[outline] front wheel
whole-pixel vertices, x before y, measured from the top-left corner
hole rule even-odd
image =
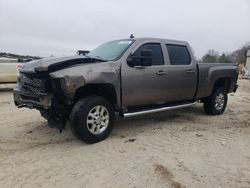
[[[206,113],[213,115],[219,115],[223,113],[224,112],[227,105],[227,93],[225,89],[221,87],[220,87],[216,89],[215,89],[211,96],[207,98],[204,102],[204,109]]]
[[[98,96],[90,96],[78,101],[73,108],[70,117],[70,122],[72,131],[75,136],[80,139],[88,143],[94,143],[98,142],[107,138],[112,130],[114,122],[115,113],[112,105],[109,101],[102,97]]]

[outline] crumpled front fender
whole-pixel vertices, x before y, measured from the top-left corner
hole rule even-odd
[[[63,94],[68,97],[72,99],[73,99],[75,93],[77,89],[87,84],[102,84],[104,83],[113,85],[116,91],[117,96],[119,99],[120,93],[120,64],[117,62],[105,62],[101,63],[97,63],[87,64],[75,66],[65,69],[51,73],[50,74],[53,83],[53,80],[59,80],[61,90],[64,92]]]

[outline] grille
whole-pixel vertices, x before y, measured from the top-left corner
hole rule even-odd
[[[45,86],[46,80],[42,78],[37,78],[33,76],[25,74],[21,74],[23,75],[20,75],[19,83],[20,89],[21,94],[25,95],[34,96],[38,96],[45,93]]]
[[[23,78],[23,82],[27,85],[39,88],[39,87],[43,87],[44,81],[40,79],[29,77],[31,76],[25,76],[24,74]]]

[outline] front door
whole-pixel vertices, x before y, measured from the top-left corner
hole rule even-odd
[[[122,62],[123,66],[121,74],[122,82],[122,102],[124,107],[140,106],[144,105],[157,104],[165,102],[166,98],[165,92],[167,81],[166,82],[167,76],[168,66],[164,62],[162,47],[160,43],[145,43],[140,46],[133,54],[139,57],[141,54],[141,50],[145,49],[148,50],[152,50],[152,66],[148,66],[130,67],[126,62]]]

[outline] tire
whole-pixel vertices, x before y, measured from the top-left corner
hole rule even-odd
[[[203,106],[206,113],[212,115],[220,115],[224,112],[227,105],[227,99],[228,101],[227,94],[227,93],[225,89],[226,88],[220,87],[218,88],[217,88],[213,91],[212,95],[205,100]]]
[[[115,115],[114,109],[112,105],[109,101],[102,97],[98,96],[90,96],[85,98],[78,101],[74,106],[71,113],[70,118],[70,123],[71,129],[74,135],[79,139],[88,143],[96,143],[105,139],[108,137],[113,128],[114,121]]]

